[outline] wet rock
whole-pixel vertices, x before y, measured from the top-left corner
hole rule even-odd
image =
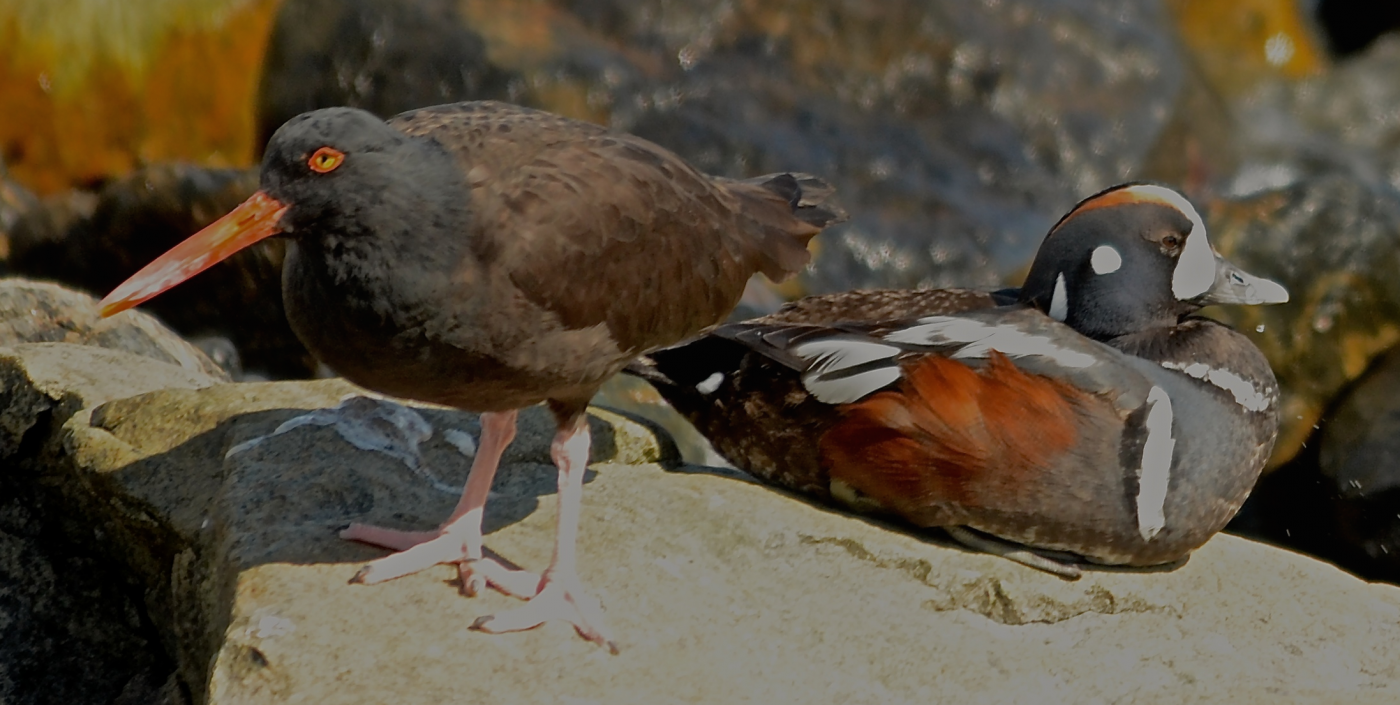
[[[616,658],[579,639],[565,623],[499,637],[466,629],[477,616],[519,604],[492,591],[471,600],[459,596],[447,566],[372,587],[345,584],[358,565],[381,551],[337,540],[335,530],[348,518],[429,527],[454,505],[455,495],[434,485],[461,483],[475,419],[468,414],[359,397],[342,381],[239,384],[156,391],[102,403],[113,392],[82,392],[83,408],[60,416],[36,443],[67,520],[100,530],[100,543],[144,593],[144,608],[194,702],[383,702],[389,699],[551,701],[564,696],[611,702],[659,702],[685,696],[707,702],[804,699],[872,702],[980,699],[1035,701],[1155,700],[1167,681],[1174,699],[1278,700],[1361,701],[1395,698],[1400,592],[1363,583],[1315,561],[1228,536],[1215,537],[1183,566],[1167,571],[1092,570],[1080,581],[1065,581],[993,557],[968,553],[817,508],[755,485],[691,466],[674,467],[674,449],[622,417],[595,413],[595,463],[589,472],[580,545],[583,577],[603,600],[624,648]],[[553,530],[549,416],[538,408],[522,415],[521,433],[505,459],[487,515],[487,546],[507,559],[532,568],[549,560]],[[37,388],[22,381],[53,378],[52,354],[77,355],[97,379],[159,363],[79,346],[47,345],[0,357],[0,377],[34,398]],[[588,663],[563,681],[538,677],[537,659]],[[355,443],[366,429],[382,435],[379,443]]]
[[[1365,578],[1400,583],[1400,468],[1400,348],[1391,348],[1327,411],[1305,450],[1291,462],[1263,480],[1243,512],[1245,519],[1232,530],[1317,555]]]
[[[187,165],[171,164],[148,167],[107,185],[96,193],[76,192],[49,200],[20,220],[11,233],[11,268],[24,276],[56,280],[102,296],[171,247],[232,209],[257,188],[257,173],[243,170],[209,170]],[[274,239],[252,246],[142,307],[190,338],[223,334],[233,341],[246,369],[275,377],[307,377],[313,374],[316,364],[287,325],[281,302],[282,245]]]
[[[309,110],[343,105],[362,108],[385,118],[412,108],[464,100],[509,99],[509,74],[489,62],[481,37],[464,24],[453,0],[288,0],[281,5],[268,46],[256,107],[258,152],[284,121]]]
[[[1290,303],[1267,307],[1226,307],[1216,314],[1250,336],[1270,360],[1282,387],[1280,436],[1271,462],[1276,466],[1294,455],[1311,432],[1330,400],[1368,367],[1374,357],[1400,340],[1400,282],[1393,274],[1400,266],[1400,250],[1394,246],[1395,233],[1400,230],[1400,195],[1386,188],[1375,189],[1342,174],[1309,179],[1292,186],[1210,204],[1205,213],[1215,246],[1246,270],[1281,282],[1291,293]]]
[[[1329,174],[1343,174],[1371,188],[1400,190],[1400,88],[1392,78],[1400,71],[1400,35],[1380,40],[1366,53],[1318,77],[1302,81],[1264,83],[1235,102],[1234,110],[1241,126],[1237,136],[1245,161],[1226,189],[1229,194],[1242,196]]]
[[[1168,19],[1157,4],[1070,2],[985,4],[897,2],[868,6],[819,1],[737,9],[728,3],[648,4],[627,23],[624,44],[664,47],[665,78],[606,89],[598,101],[612,104],[611,123],[673,148],[705,169],[732,175],[797,168],[831,177],[852,216],[850,224],[819,239],[820,254],[804,285],[809,292],[875,286],[904,287],[1001,284],[1027,263],[1047,229],[1077,198],[1137,174],[1170,116],[1184,78]]]
[[[507,86],[507,98],[636,133],[678,152],[704,170],[734,177],[798,168],[832,179],[854,220],[820,238],[816,267],[795,284],[778,290],[785,296],[851,287],[1000,284],[1025,266],[1048,227],[1080,197],[1143,172],[1164,129],[1175,120],[1195,124],[1177,111],[1187,79],[1169,17],[1159,4],[1072,0],[978,4],[905,0],[866,6],[831,0],[807,0],[773,4],[572,1],[557,6],[519,0],[456,3],[463,19],[486,43],[488,60],[516,78]],[[401,35],[422,45],[448,46],[463,28],[449,16],[431,26],[407,20],[372,19],[356,4],[308,24],[285,21],[274,41],[268,85],[297,85],[296,98],[321,94],[342,102],[379,101],[378,72]],[[278,53],[282,44],[346,52],[335,70],[310,72]],[[292,113],[264,100],[260,121],[264,135]],[[403,2],[379,13],[434,13],[435,3]],[[436,59],[414,71],[435,77],[456,59]],[[308,13],[322,4],[293,1],[283,14]],[[369,93],[357,94],[356,75]]]
[[[9,245],[9,233],[21,216],[37,207],[38,203],[34,196],[17,183],[9,179],[3,161],[0,159],[0,272],[8,271]]]

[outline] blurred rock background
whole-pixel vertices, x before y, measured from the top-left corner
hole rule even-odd
[[[0,257],[5,274],[61,282],[100,296],[147,261],[224,212],[254,190],[260,146],[282,121],[302,111],[332,105],[357,105],[385,116],[419,106],[464,99],[508,100],[637,133],[676,151],[707,171],[736,177],[797,168],[834,181],[852,221],[817,238],[814,266],[790,283],[753,288],[742,314],[761,313],[792,297],[849,288],[1016,284],[1048,226],[1080,198],[1123,180],[1156,180],[1182,189],[1205,213],[1217,248],[1250,270],[1285,283],[1294,299],[1283,307],[1215,312],[1254,338],[1272,361],[1285,389],[1285,421],[1270,472],[1232,529],[1319,555],[1365,577],[1400,582],[1400,436],[1392,432],[1400,396],[1400,246],[1400,12],[1389,4],[1347,0],[984,0],[686,0],[151,0],[136,4],[88,0],[0,1]],[[240,379],[310,377],[318,370],[281,318],[279,245],[267,241],[147,306]],[[619,381],[603,401],[644,410],[657,399],[640,383]],[[706,459],[702,443],[677,433],[690,458]]]

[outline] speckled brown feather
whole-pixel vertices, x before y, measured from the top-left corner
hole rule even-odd
[[[757,270],[778,280],[804,267],[809,257],[804,244],[823,227],[845,217],[837,208],[813,209],[794,218],[795,205],[779,190],[761,185],[774,177],[741,182],[701,174],[672,153],[642,139],[594,125],[501,103],[480,102],[422,109],[389,120],[390,125],[412,136],[428,136],[456,155],[470,188],[478,256],[508,269],[509,278],[526,299],[557,315],[564,328],[581,329],[605,323],[623,354],[630,355],[684,338],[719,322],[735,306],[749,277]],[[579,286],[603,271],[610,272],[605,285]]]
[[[1012,303],[1015,298],[1015,291],[995,292],[985,290],[948,288],[944,289],[887,289],[857,290],[807,297],[785,304],[778,312],[752,320],[753,323],[776,324],[795,323],[809,325],[828,325],[837,323],[893,320],[954,313]]]

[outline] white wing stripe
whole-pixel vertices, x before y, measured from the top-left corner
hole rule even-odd
[[[941,345],[962,343],[966,344],[950,357],[957,359],[975,359],[987,357],[992,349],[1012,358],[1035,356],[1047,358],[1064,367],[1085,369],[1096,362],[1092,355],[1059,347],[1046,336],[1028,334],[1008,326],[988,325],[976,320],[938,316],[922,318],[917,325],[887,334],[884,339],[890,342],[917,345]]]
[[[829,404],[841,404],[852,403],[900,379],[901,372],[897,365],[873,369],[845,377],[827,378],[810,372],[803,376],[803,383],[807,390],[820,401]]]

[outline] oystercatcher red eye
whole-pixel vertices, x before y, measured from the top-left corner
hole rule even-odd
[[[331,147],[323,146],[310,156],[308,163],[309,167],[314,171],[318,173],[327,173],[337,168],[343,162],[345,157],[344,153]]]

